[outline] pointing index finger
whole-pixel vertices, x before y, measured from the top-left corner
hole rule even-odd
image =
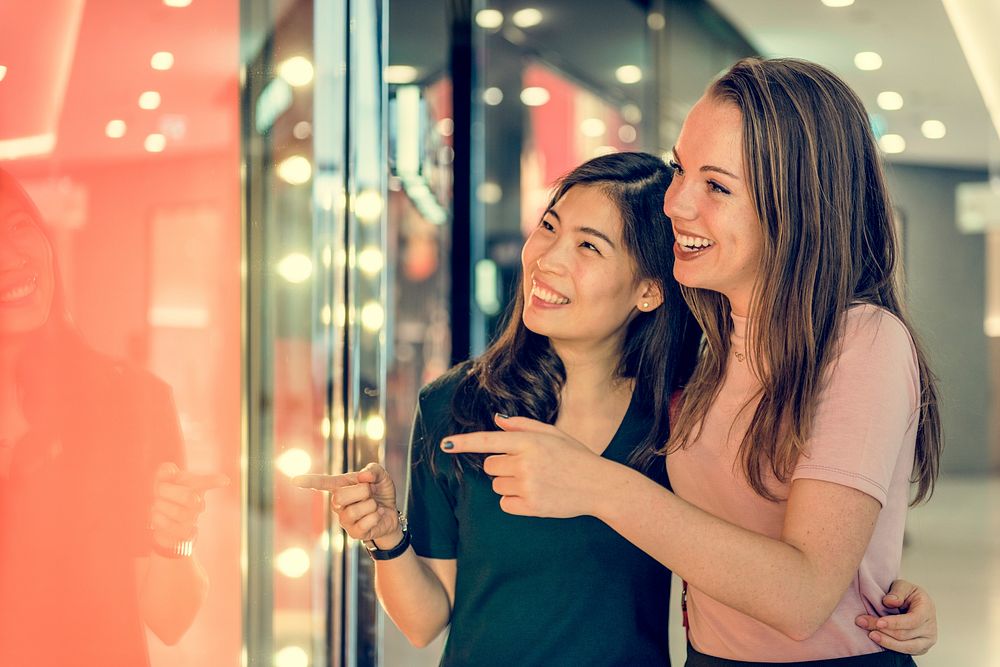
[[[315,474],[308,474],[296,476],[291,480],[293,484],[301,488],[305,488],[323,491],[330,491],[347,486],[355,485],[359,483],[357,477],[359,473],[348,473],[339,475]]]
[[[520,441],[523,436],[522,434],[497,431],[486,431],[450,436],[441,441],[441,449],[450,454],[467,453],[504,454],[515,454],[521,451]]]

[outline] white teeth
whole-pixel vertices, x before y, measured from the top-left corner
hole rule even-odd
[[[7,303],[19,300],[33,293],[36,288],[36,281],[33,279],[22,285],[11,288],[1,293],[0,294],[0,303]]]
[[[715,245],[713,240],[702,237],[679,234],[675,237],[680,245],[690,250],[705,248]]]
[[[550,291],[533,283],[531,294],[542,301],[548,303],[556,305],[563,305],[569,303],[569,299],[561,296]]]

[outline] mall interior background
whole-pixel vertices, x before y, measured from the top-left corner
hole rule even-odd
[[[95,350],[150,371],[170,385],[184,436],[187,468],[225,472],[236,483],[209,495],[196,546],[212,589],[191,630],[173,647],[148,636],[152,665],[434,665],[442,644],[413,650],[376,608],[368,558],[333,525],[320,499],[290,486],[289,477],[305,471],[344,471],[380,457],[398,480],[405,479],[406,446],[417,390],[453,364],[482,349],[500,322],[518,274],[520,243],[539,215],[552,180],[588,157],[612,150],[669,151],[684,115],[709,79],[743,54],[796,55],[829,65],[859,91],[882,140],[903,238],[909,307],[941,380],[947,443],[938,495],[911,515],[903,575],[927,587],[938,604],[941,641],[919,664],[985,666],[1000,649],[1000,101],[1000,52],[986,36],[1000,28],[1000,9],[990,0],[538,0],[144,0],[54,0],[43,4],[14,0],[0,5],[0,168],[14,176],[38,205],[60,265],[72,319]],[[881,53],[881,68],[859,69],[854,57],[865,50]],[[672,627],[675,664],[682,664],[683,634]]]

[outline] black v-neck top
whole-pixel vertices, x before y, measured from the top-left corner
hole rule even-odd
[[[461,476],[456,474],[454,457],[441,454],[430,460],[443,437],[459,432],[451,413],[452,398],[464,373],[461,366],[421,390],[411,438],[411,459],[407,512],[414,551],[422,557],[457,560],[456,598],[441,666],[602,667],[669,664],[668,627],[670,572],[599,520],[588,516],[565,519],[524,517],[504,514],[487,475],[464,466]],[[633,401],[602,457],[624,464],[652,426],[652,420]],[[667,486],[663,462],[651,476]]]

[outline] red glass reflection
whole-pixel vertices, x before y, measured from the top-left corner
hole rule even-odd
[[[236,665],[241,649],[240,497],[240,226],[238,64],[239,16],[233,3],[195,3],[181,10],[156,3],[58,1],[40,4],[17,0],[0,4],[0,471],[0,665]],[[140,109],[138,99],[148,89],[160,93],[157,109]],[[164,50],[173,56],[170,69],[153,69],[153,54]]]

